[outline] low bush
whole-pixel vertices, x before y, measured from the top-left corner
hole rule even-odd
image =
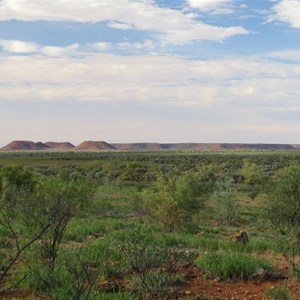
[[[181,270],[182,266],[194,261],[195,257],[193,253],[189,253],[185,251],[179,251],[162,244],[156,238],[154,233],[144,227],[140,227],[135,230],[128,233],[128,239],[121,246],[122,252],[124,253],[129,270],[132,275],[131,280],[133,286],[144,299],[169,299],[173,297],[177,299],[180,286],[178,283],[182,275]]]

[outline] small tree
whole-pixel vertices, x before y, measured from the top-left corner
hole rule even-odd
[[[0,293],[16,285],[27,277],[28,274],[10,286],[6,286],[6,278],[25,251],[30,248],[30,246],[43,236],[50,227],[49,223],[44,224],[37,229],[32,227],[27,227],[29,219],[33,225],[34,224],[39,221],[39,216],[36,212],[36,207],[32,205],[31,209],[24,211],[24,205],[27,201],[29,204],[36,187],[36,181],[32,172],[22,167],[13,167],[9,166],[1,170],[0,177],[0,227],[6,232],[10,239],[11,247],[7,261],[1,264],[2,271],[0,275],[0,284],[1,286]]]
[[[40,217],[39,222],[35,225],[42,229],[46,224],[50,224],[49,230],[43,235],[43,239],[41,239],[39,245],[43,260],[48,262],[50,268],[53,269],[56,261],[59,244],[61,243],[66,227],[70,220],[82,205],[84,199],[86,204],[89,197],[90,189],[85,185],[76,180],[68,179],[70,180],[63,180],[59,178],[45,178],[39,182],[34,200],[28,205],[36,205],[39,209],[38,213]]]
[[[300,165],[293,165],[286,168],[278,174],[276,179],[268,191],[269,198],[266,204],[265,215],[271,222],[273,226],[277,229],[280,234],[278,236],[282,252],[287,262],[292,266],[293,270],[297,269],[295,258],[296,254],[300,251]]]
[[[205,196],[210,192],[212,185],[211,181],[206,176],[205,172],[194,173],[188,172],[181,176],[175,176],[168,179],[159,178],[156,184],[156,191],[148,191],[143,194],[144,202],[144,209],[146,213],[148,213],[151,218],[163,225],[164,228],[168,231],[173,231],[185,227],[191,223],[192,217],[195,213],[204,207],[205,201]]]
[[[244,179],[244,181],[247,185],[249,190],[248,192],[248,196],[253,200],[254,200],[261,190],[261,186],[263,179],[263,171],[261,167],[259,166],[254,162],[252,162],[248,159],[247,159],[245,160],[244,160],[242,168],[240,172]]]
[[[300,165],[293,165],[286,168],[278,174],[276,180],[271,186],[268,193],[269,197],[267,204],[267,214],[270,220],[275,226],[283,229],[290,228],[299,229],[300,233]]]
[[[233,179],[229,178],[224,181],[221,181],[217,182],[216,187],[214,194],[215,199],[217,200],[219,217],[224,221],[225,221],[227,225],[231,225],[235,218],[237,213],[238,203],[236,199],[237,193],[236,188],[235,188]]]
[[[6,191],[12,186],[19,191],[24,189],[32,192],[34,189],[36,185],[36,180],[33,172],[21,166],[8,166],[4,168],[3,168],[0,173],[0,193],[1,191],[3,196],[4,196]]]
[[[10,167],[7,171],[5,168],[1,174],[0,183],[1,188],[0,209],[0,225],[7,233],[10,238],[11,248],[7,262],[0,267],[3,271],[0,275],[0,282],[1,286],[0,293],[18,284],[39,269],[43,265],[49,266],[50,271],[53,270],[57,256],[59,243],[60,244],[67,225],[70,219],[80,206],[83,199],[86,199],[89,190],[86,186],[74,181],[64,181],[59,178],[40,178],[31,182],[30,177],[33,181],[34,176],[29,176],[30,172],[22,168],[19,169],[26,175],[24,181],[20,180],[16,181],[16,178],[9,176],[13,173],[17,173],[18,178],[23,178],[20,174]],[[10,286],[6,285],[7,276],[22,256],[34,244],[39,245],[43,259],[37,267],[28,271],[22,278],[18,279],[16,283]]]

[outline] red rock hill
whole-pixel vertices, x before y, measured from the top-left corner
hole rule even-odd
[[[76,147],[72,144],[68,142],[46,142],[45,145],[50,148],[52,149],[65,150],[70,150]]]
[[[115,150],[116,148],[109,144],[103,141],[84,141],[76,147],[75,146],[74,150]]]
[[[31,141],[30,141],[17,140],[13,141],[4,147],[1,148],[1,150],[7,150],[5,151],[16,150],[45,150],[49,149],[46,145],[40,142],[35,143]]]

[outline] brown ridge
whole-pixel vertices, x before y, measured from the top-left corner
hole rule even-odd
[[[213,151],[220,150],[300,150],[300,144],[249,144],[227,143],[171,143],[167,144],[153,143],[117,143],[109,144],[103,141],[84,141],[76,147],[68,142],[49,142],[45,143],[39,142],[35,143],[31,141],[15,140],[4,147],[0,149],[8,151],[15,150],[47,150],[51,149],[62,150],[79,150],[86,151],[109,150],[137,151],[148,150],[156,151],[154,150],[209,150]]]
[[[112,146],[119,150],[135,151],[144,150],[159,150],[163,149],[162,145],[158,143],[119,143],[113,143]]]
[[[13,141],[4,147],[1,148],[1,150],[8,150],[6,151],[15,150],[45,150],[49,149],[46,145],[40,142],[35,143],[31,141],[13,140],[15,141]]]
[[[53,149],[66,150],[70,150],[76,147],[72,144],[68,142],[46,142],[45,145],[50,148]]]
[[[109,144],[103,141],[84,141],[76,147],[75,146],[74,150],[112,150],[116,149],[116,148]]]

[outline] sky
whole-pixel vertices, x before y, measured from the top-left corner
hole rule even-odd
[[[300,0],[38,0],[0,0],[0,147],[13,140],[52,141],[67,141],[78,144],[84,140],[115,142],[149,142],[174,143],[178,142],[255,143],[300,143]]]

